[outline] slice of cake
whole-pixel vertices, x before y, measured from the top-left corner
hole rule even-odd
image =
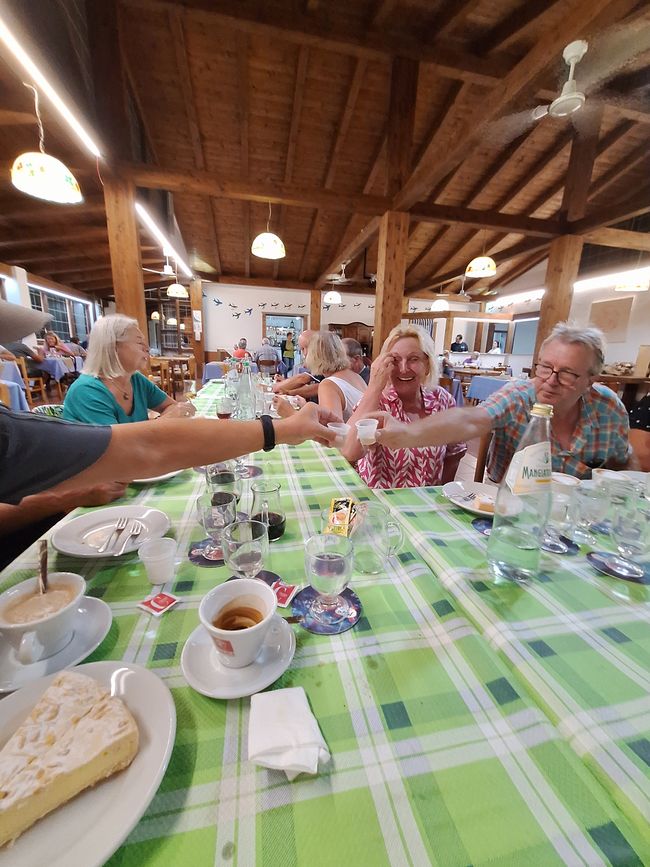
[[[493,496],[484,494],[477,494],[473,502],[474,507],[479,510],[490,513],[494,513],[495,509],[495,500]]]
[[[14,840],[40,818],[91,786],[128,766],[137,753],[139,736],[136,722],[122,701],[113,697],[92,679],[74,672],[64,672],[57,676],[28,717],[17,730],[0,753],[0,846]]]

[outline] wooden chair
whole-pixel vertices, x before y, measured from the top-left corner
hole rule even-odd
[[[0,404],[1,404],[8,408],[11,408],[10,403],[10,398],[9,389],[7,385],[1,382],[0,383]]]
[[[278,361],[271,359],[263,360],[265,359],[259,359],[257,362],[259,369],[260,375],[273,376],[277,372],[278,366]]]
[[[33,409],[34,406],[33,399],[40,394],[40,399],[47,404],[47,397],[44,378],[40,376],[29,376],[27,370],[26,362],[24,357],[17,357],[16,361],[18,365],[25,387],[26,397],[29,408]]]
[[[480,437],[478,452],[476,460],[476,465],[474,479],[475,482],[483,482],[489,448],[492,437],[492,431],[490,431]]]
[[[449,392],[453,396],[452,384],[452,380],[450,377],[441,376],[439,379],[439,386],[443,388]]]
[[[149,378],[156,384],[169,396],[173,398],[174,396],[171,366],[168,359],[160,358],[151,358],[150,363],[152,374]]]

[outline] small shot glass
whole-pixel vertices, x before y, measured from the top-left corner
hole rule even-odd
[[[146,541],[138,548],[138,554],[145,567],[147,576],[152,585],[162,585],[173,580],[175,572],[175,559],[177,544],[175,539],[165,537]]]
[[[358,439],[362,445],[370,445],[376,442],[376,432],[378,425],[378,419],[361,419],[355,423]]]
[[[350,429],[350,425],[343,423],[328,423],[328,429],[336,433],[336,437],[332,445],[340,449],[344,445],[347,435]]]

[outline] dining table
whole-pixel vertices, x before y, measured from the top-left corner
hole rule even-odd
[[[84,560],[51,551],[51,569],[78,572],[87,580],[87,595],[106,601],[112,610],[110,633],[86,661],[116,660],[147,667],[170,689],[177,713],[176,739],[168,768],[146,812],[107,863],[110,867],[190,865],[414,865],[641,865],[650,863],[648,798],[650,787],[650,635],[648,587],[614,584],[593,573],[582,557],[551,556],[532,585],[495,588],[488,582],[484,538],[472,527],[471,516],[447,501],[438,488],[372,491],[337,450],[309,442],[244,456],[244,464],[265,480],[279,483],[287,530],[271,547],[264,567],[290,583],[305,585],[304,544],[311,535],[321,531],[321,512],[336,497],[381,503],[405,531],[403,545],[377,575],[352,574],[350,585],[363,605],[357,625],[340,635],[316,635],[293,623],[297,651],[288,669],[269,689],[303,687],[332,757],[314,776],[302,774],[291,783],[283,772],[255,766],[248,758],[249,697],[225,701],[200,695],[186,683],[179,663],[184,644],[199,624],[198,607],[203,595],[232,576],[229,568],[190,561],[188,553],[203,536],[193,503],[206,487],[202,468],[190,468],[162,482],[130,486],[122,503],[163,510],[172,524],[168,533],[177,543],[176,574],[163,588],[181,601],[158,619],[137,606],[152,590],[137,554]],[[35,573],[39,557],[34,544],[0,574],[0,590]],[[212,380],[193,399],[201,416],[211,416],[224,384]],[[240,510],[250,508],[250,478],[244,478]]]
[[[8,388],[10,408],[14,411],[27,412],[29,411],[29,406],[27,402],[24,387],[21,388],[16,382],[9,380],[2,379],[2,374],[0,374],[0,382]]]

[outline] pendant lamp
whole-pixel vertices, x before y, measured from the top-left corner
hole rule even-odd
[[[11,170],[11,182],[19,190],[27,194],[47,201],[64,204],[72,204],[82,202],[83,198],[78,182],[67,167],[59,160],[46,153],[44,147],[44,132],[40,115],[38,100],[38,93],[32,85],[24,84],[34,92],[35,111],[39,132],[39,151],[22,153],[14,160]]]
[[[488,256],[480,256],[471,260],[467,266],[465,272],[466,277],[474,279],[475,278],[493,277],[496,273],[496,264],[492,258]]]
[[[189,298],[189,294],[186,288],[181,284],[174,282],[168,286],[166,291],[167,297],[172,298],[187,299]]]
[[[446,300],[442,299],[438,299],[433,301],[430,309],[432,312],[445,311],[449,310],[449,304]]]
[[[171,317],[167,319],[167,326],[177,326],[177,320],[175,317]]]
[[[160,315],[159,311],[154,310],[151,314],[150,319],[155,321],[159,321],[160,319]]]
[[[268,214],[266,231],[257,235],[253,241],[251,247],[251,252],[257,257],[266,259],[275,260],[283,258],[286,256],[285,246],[279,236],[269,231],[271,215],[271,204],[269,201],[269,214]]]
[[[326,293],[323,300],[325,304],[342,304],[342,299],[341,295],[338,291],[332,290]]]

